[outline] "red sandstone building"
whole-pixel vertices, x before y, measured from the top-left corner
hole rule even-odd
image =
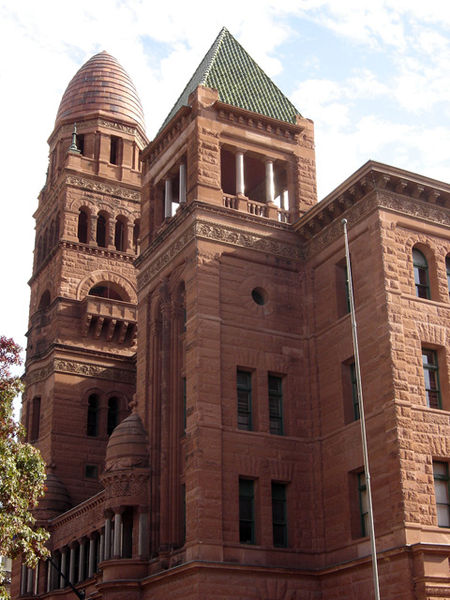
[[[35,572],[17,564],[12,579],[12,597],[75,598],[67,580],[90,599],[203,599],[319,600],[372,598],[372,582],[364,474],[344,258],[343,217],[348,221],[364,392],[382,599],[450,599],[449,550],[450,546],[449,479],[450,189],[449,185],[370,160],[323,201],[317,204],[313,129],[224,28],[151,143],[146,139],[141,105],[132,82],[116,60],[102,51],[79,70],[64,93],[50,140],[50,166],[36,213],[36,247],[33,267],[23,415],[30,439],[41,451],[48,465],[47,493],[36,515],[51,531],[52,564],[41,562]]]

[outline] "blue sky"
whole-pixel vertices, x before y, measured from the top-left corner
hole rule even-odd
[[[52,130],[61,95],[78,68],[95,53],[104,49],[117,58],[133,78],[143,103],[149,138],[153,136],[193,72],[224,24],[303,114],[315,122],[319,199],[327,194],[370,158],[445,181],[450,181],[450,5],[447,0],[246,0],[229,0],[221,5],[204,0],[157,2],[149,0],[79,0],[75,3],[55,0],[0,0],[0,50],[3,61],[0,71],[2,122],[1,162],[3,169],[2,187],[3,217],[0,221],[3,285],[0,331],[25,345],[29,295],[26,283],[31,274],[34,237],[32,213],[45,178],[48,155],[47,140]]]

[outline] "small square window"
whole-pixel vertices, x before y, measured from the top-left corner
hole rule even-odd
[[[85,477],[88,479],[98,479],[98,469],[97,465],[85,465]]]

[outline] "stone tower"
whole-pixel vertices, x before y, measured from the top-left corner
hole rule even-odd
[[[36,241],[33,274],[30,281],[31,293],[23,415],[29,439],[38,446],[54,477],[66,488],[72,505],[97,492],[108,436],[127,413],[135,384],[136,281],[133,263],[139,243],[141,164],[141,152],[146,142],[142,108],[134,86],[126,72],[112,56],[103,52],[94,56],[79,70],[66,89],[57,114],[54,130],[49,138],[50,158],[46,183],[40,195],[36,214]]]

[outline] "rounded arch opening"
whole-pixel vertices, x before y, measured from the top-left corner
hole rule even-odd
[[[38,310],[44,310],[48,308],[50,304],[51,300],[51,298],[49,290],[47,288],[42,294],[40,298],[38,306]]]
[[[129,296],[125,290],[122,287],[115,283],[106,281],[102,281],[97,283],[89,289],[88,295],[98,297],[105,298],[113,300],[118,300],[124,302],[130,302]]]

